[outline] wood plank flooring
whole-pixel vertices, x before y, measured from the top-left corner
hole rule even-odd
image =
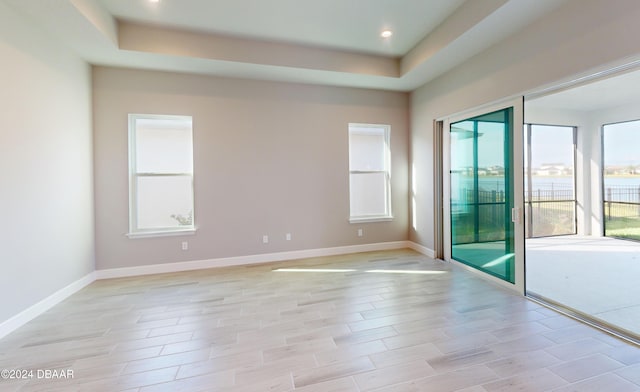
[[[73,379],[37,378],[0,380],[0,391],[299,391],[303,392],[392,391],[640,391],[640,349],[493,285],[456,266],[430,259],[407,249],[291,261],[279,263],[97,281],[0,341],[0,369],[73,370]]]

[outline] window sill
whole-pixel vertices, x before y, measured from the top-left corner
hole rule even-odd
[[[393,220],[393,216],[374,216],[370,217],[353,217],[349,218],[349,223],[360,223],[379,222],[386,222],[391,221]]]
[[[141,232],[127,233],[126,235],[129,239],[148,238],[159,237],[180,236],[191,235],[195,235],[197,228],[190,228],[188,229],[183,229],[160,231],[147,231]]]

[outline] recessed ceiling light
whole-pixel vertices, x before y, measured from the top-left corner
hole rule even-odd
[[[153,3],[157,3],[161,0],[149,0],[149,2]]]
[[[392,31],[387,29],[388,30],[383,30],[380,35],[383,38],[388,38],[392,36],[393,34],[393,32]]]

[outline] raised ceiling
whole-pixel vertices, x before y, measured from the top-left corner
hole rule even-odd
[[[124,20],[156,24],[211,33],[281,42],[285,42],[388,56],[400,56],[406,53],[464,2],[464,0],[447,0],[423,1],[401,0],[324,0],[320,1],[298,0],[244,0],[222,1],[200,0],[162,0],[158,2],[123,0],[100,0],[100,4],[115,17]],[[385,28],[392,29],[395,34],[391,39],[382,39],[379,34]]]
[[[519,30],[562,4],[564,0],[231,0],[82,0],[4,0],[29,22],[36,24],[65,43],[91,64],[216,75],[221,76],[407,91],[413,90]],[[383,29],[393,29],[393,36],[387,39],[379,37]]]

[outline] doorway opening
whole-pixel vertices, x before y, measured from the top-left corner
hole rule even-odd
[[[640,84],[640,70],[593,79],[576,87],[562,89],[542,96],[533,96],[525,99],[525,123],[556,125],[543,131],[531,125],[530,155],[527,159],[527,219],[528,235],[526,241],[526,295],[541,301],[634,342],[640,343],[640,287],[637,283],[640,278],[640,214],[640,142],[640,96],[636,87]],[[535,191],[541,176],[554,181],[553,190],[542,187],[539,197]],[[535,159],[552,150],[554,159]],[[566,184],[573,183],[573,191],[566,185],[559,187],[559,181],[564,175]],[[572,155],[574,160],[572,179],[569,166]],[[536,209],[549,212],[546,217],[536,213]],[[536,143],[536,132],[541,136]],[[549,161],[543,168],[542,160]]]

